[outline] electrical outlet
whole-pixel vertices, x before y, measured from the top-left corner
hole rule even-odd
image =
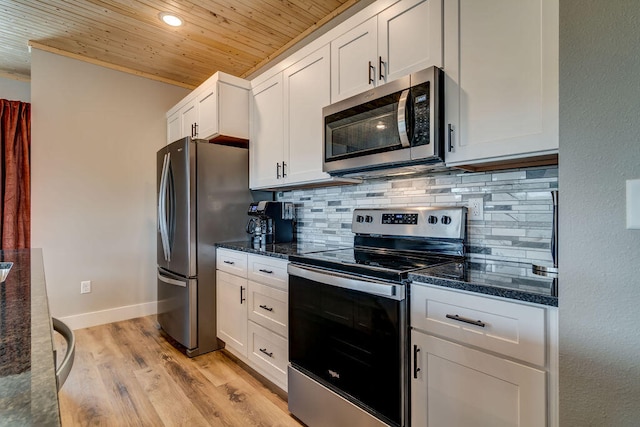
[[[91,281],[82,281],[81,284],[81,294],[90,293],[91,291]]]
[[[484,220],[484,215],[483,211],[484,199],[482,198],[470,198],[469,201],[469,209],[470,213],[469,216],[471,220]]]

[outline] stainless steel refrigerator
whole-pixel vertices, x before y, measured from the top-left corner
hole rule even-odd
[[[246,212],[249,204],[254,200],[249,189],[248,176],[248,150],[243,148],[214,144],[207,141],[185,138],[169,144],[157,152],[158,225],[157,246],[158,321],[163,331],[184,347],[188,356],[192,357],[221,348],[216,337],[216,258],[215,243],[219,242],[246,239],[245,225],[247,218]]]

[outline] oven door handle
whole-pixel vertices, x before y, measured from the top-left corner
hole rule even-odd
[[[405,300],[404,286],[355,277],[351,275],[304,266],[288,264],[288,274],[306,279],[315,281],[324,284],[351,290],[359,291],[396,300]]]

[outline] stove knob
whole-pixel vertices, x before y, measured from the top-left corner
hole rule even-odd
[[[436,216],[432,215],[431,214],[428,218],[428,223],[431,224],[437,224],[438,220]]]
[[[357,215],[356,220],[359,224],[360,223],[364,222],[364,217],[361,215]]]
[[[365,222],[369,223],[373,222],[373,220],[372,216],[367,215],[365,218]]]
[[[443,215],[441,219],[441,222],[446,225],[450,224],[452,220],[451,217],[444,215]]]

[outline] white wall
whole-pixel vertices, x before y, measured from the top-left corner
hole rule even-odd
[[[32,53],[32,246],[43,248],[49,303],[53,316],[66,318],[71,327],[80,327],[155,312],[156,290],[156,216],[155,212],[156,162],[155,153],[166,141],[165,112],[189,92],[185,89],[112,70],[34,49]],[[81,280],[92,280],[93,292],[80,295]]]
[[[627,230],[625,222],[625,180],[640,178],[640,35],[640,8],[637,0],[560,0],[560,149],[559,180],[560,186],[559,263],[561,270],[559,294],[560,360],[560,417],[562,426],[638,426],[640,421],[640,230]]]
[[[15,101],[30,102],[30,83],[22,81],[0,77],[0,99],[14,100]]]

